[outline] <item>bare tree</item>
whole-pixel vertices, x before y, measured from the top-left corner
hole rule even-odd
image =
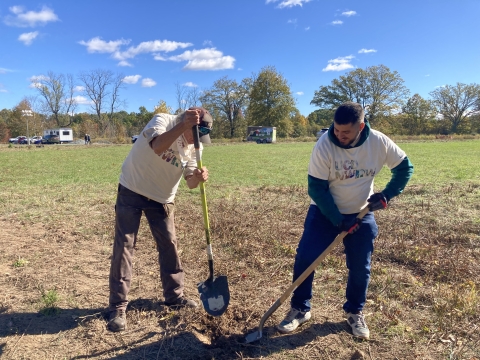
[[[231,80],[226,76],[214,82],[212,88],[206,90],[200,98],[201,102],[211,111],[218,112],[227,123],[227,131],[223,135],[231,138],[239,135],[245,131],[246,127],[244,123],[245,111],[249,103],[249,99],[251,86],[251,80],[247,78],[243,80],[240,84],[235,80]]]
[[[175,82],[176,91],[175,95],[176,93],[177,108],[176,112],[177,114],[182,112],[186,110],[186,101],[185,96],[186,98],[187,89],[185,86],[180,84],[181,83]]]
[[[33,77],[31,80],[32,86],[37,89],[42,100],[41,102],[43,109],[47,114],[52,115],[56,123],[59,127],[70,126],[72,121],[72,115],[77,105],[74,96],[75,83],[71,74],[57,74],[51,71],[49,71],[46,76],[42,75]]]
[[[32,119],[31,125],[32,133],[35,135],[42,135],[45,125],[45,115],[40,114],[41,110],[41,102],[38,96],[29,96],[24,98],[28,103],[33,114]]]
[[[201,92],[198,87],[194,86],[196,87],[191,87],[187,92],[186,100],[186,104],[188,108],[197,106],[201,106],[200,95],[201,97]]]
[[[114,74],[111,70],[98,69],[80,73],[79,78],[85,88],[85,94],[92,102],[91,107],[98,119],[104,130],[110,125],[113,120],[113,114],[125,103],[120,100],[119,94],[121,89],[124,88],[123,74]]]

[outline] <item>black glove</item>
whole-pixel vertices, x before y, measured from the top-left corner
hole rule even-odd
[[[388,202],[384,194],[380,192],[381,193],[375,193],[371,195],[368,199],[369,207],[370,211],[374,211],[384,209],[388,208],[387,207]]]
[[[352,234],[356,232],[360,227],[362,223],[362,220],[357,218],[353,218],[349,220],[345,219],[338,225],[337,226],[342,233],[344,231],[350,234]]]

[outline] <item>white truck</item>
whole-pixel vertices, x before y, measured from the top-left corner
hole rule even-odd
[[[59,144],[73,142],[73,130],[70,128],[57,128],[55,129],[48,129],[44,130],[43,140],[44,139],[46,139],[45,143],[61,143]]]
[[[275,143],[276,141],[276,127],[256,126],[247,126],[247,141],[254,141],[258,144]]]

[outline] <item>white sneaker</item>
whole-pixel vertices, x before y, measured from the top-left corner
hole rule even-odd
[[[357,313],[359,314],[348,313],[347,316],[347,322],[350,326],[352,328],[352,332],[354,336],[360,338],[368,340],[369,338],[369,330],[367,325],[365,321],[365,318],[362,312]]]
[[[311,315],[310,311],[305,312],[292,308],[290,310],[284,319],[277,327],[278,331],[281,333],[286,334],[290,333],[296,330],[298,326],[304,323],[310,319]]]

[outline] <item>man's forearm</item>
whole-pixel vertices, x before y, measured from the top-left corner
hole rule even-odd
[[[154,138],[151,143],[152,148],[157,155],[161,154],[170,148],[174,141],[184,133],[188,129],[188,125],[182,122],[176,125],[170,130]]]
[[[394,196],[396,196],[403,192],[403,190],[410,179],[414,171],[413,165],[406,156],[403,161],[396,167],[391,170],[392,175],[391,179],[382,192],[389,202]]]

